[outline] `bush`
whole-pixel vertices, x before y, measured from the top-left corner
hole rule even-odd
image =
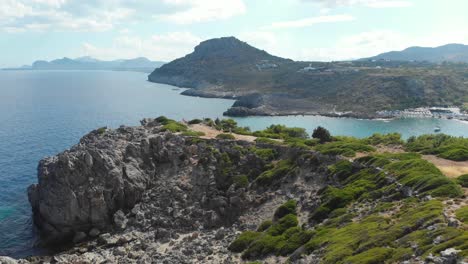
[[[439,154],[438,156],[442,158],[451,160],[456,161],[467,161],[468,159],[468,149],[464,148],[456,148],[454,149],[450,149]]]
[[[96,130],[99,135],[101,135],[105,133],[107,131],[107,127],[102,127]]]
[[[169,121],[164,125],[163,126],[162,130],[165,131],[169,131],[173,133],[180,132],[184,132],[188,130],[187,126],[178,122],[173,121]]]
[[[228,249],[233,252],[241,252],[248,248],[251,243],[262,235],[262,233],[258,232],[249,231],[245,231],[235,240],[229,245]]]
[[[305,129],[303,128],[294,127],[290,128],[283,125],[272,125],[266,129],[261,131],[257,131],[253,133],[254,136],[278,139],[296,138],[300,138],[307,139],[308,135]]]
[[[235,138],[232,134],[222,133],[220,135],[219,133],[216,137],[217,139],[230,140],[234,140]]]
[[[160,116],[155,119],[157,122],[162,124],[163,125],[169,124],[167,123],[174,121],[164,116]]]
[[[266,161],[270,161],[276,158],[277,154],[277,153],[274,149],[264,148],[254,148],[253,151],[255,154],[261,158]]]
[[[277,245],[281,243],[285,239],[281,236],[273,236],[266,234],[264,234],[256,240],[252,242],[252,243],[242,255],[242,258],[246,259],[259,258],[263,257],[276,252],[277,248]]]
[[[237,134],[244,135],[252,135],[252,132],[251,132],[249,127],[236,127],[232,132]]]
[[[350,161],[346,160],[342,160],[329,167],[329,169],[330,173],[335,175],[341,180],[345,179],[347,177],[352,174],[353,170],[353,165]]]
[[[277,145],[281,144],[281,142],[264,137],[259,137],[255,139],[256,144],[257,143],[266,144],[270,144]]]
[[[297,216],[294,214],[288,214],[279,219],[277,223],[273,224],[267,231],[268,234],[274,236],[278,236],[282,234],[288,229],[292,227],[296,227],[298,224]]]
[[[271,169],[264,172],[257,177],[255,181],[260,185],[268,185],[290,174],[290,173],[294,173],[295,166],[294,165],[291,160],[281,160]]]
[[[323,154],[328,155],[342,155],[347,157],[351,157],[355,156],[356,152],[370,152],[375,151],[375,148],[358,139],[349,137],[337,137],[335,141],[327,143],[322,144],[315,147],[315,149]]]
[[[233,177],[233,182],[237,188],[247,188],[249,184],[249,181],[247,176],[245,175],[238,175]]]
[[[442,134],[435,135],[424,135],[417,137],[411,137],[407,142],[405,146],[407,150],[411,151],[420,152],[424,154],[432,154],[437,155],[442,158],[457,161],[464,161],[468,160],[468,139],[460,137],[454,137]]]
[[[332,139],[332,138],[329,131],[326,129],[320,126],[316,128],[315,128],[312,135],[312,138],[315,138],[320,140],[320,143],[330,142]]]
[[[402,145],[405,143],[404,142],[401,138],[401,134],[397,133],[391,133],[383,135],[378,133],[376,133],[371,136],[363,140],[368,144],[373,145],[375,145],[373,146],[380,145],[392,146],[397,145]]]
[[[456,211],[456,216],[460,221],[464,223],[468,223],[468,207],[466,206],[464,206]]]
[[[468,174],[463,174],[465,175],[462,175],[457,178],[457,182],[463,187],[468,188]]]
[[[257,229],[258,232],[262,232],[266,230],[272,226],[273,222],[270,220],[266,220],[262,222]]]
[[[350,257],[346,258],[344,262],[347,263],[373,264],[378,264],[383,263],[391,257],[393,252],[393,249],[389,248],[385,248],[377,247]]]
[[[204,136],[205,134],[204,132],[200,132],[191,130],[188,130],[182,133],[183,136],[188,136],[195,137]]]
[[[187,123],[191,125],[195,124],[199,124],[203,123],[203,120],[199,119],[193,119],[191,120]]]
[[[292,200],[289,200],[276,209],[274,216],[275,219],[279,219],[289,214],[296,214],[296,206],[297,202],[295,200],[291,199]]]

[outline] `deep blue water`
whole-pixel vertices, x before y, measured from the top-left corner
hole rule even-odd
[[[40,250],[33,248],[35,237],[32,226],[30,209],[27,199],[26,188],[31,184],[36,182],[36,167],[40,159],[60,152],[78,142],[79,138],[89,131],[102,126],[117,127],[122,124],[129,125],[137,125],[142,118],[164,115],[179,120],[206,117],[217,118],[233,103],[229,100],[187,97],[179,95],[180,90],[173,90],[174,87],[146,82],[146,74],[129,72],[65,71],[0,71],[0,255],[21,256],[40,253]],[[290,126],[304,127],[310,132],[319,125],[326,127],[335,135],[349,135],[363,137],[373,133],[400,132],[406,137],[432,132],[435,126],[440,125],[444,133],[468,136],[468,124],[459,121],[431,119],[401,119],[388,122],[311,116],[291,116],[287,117],[259,117],[237,118],[238,123],[243,126],[249,126],[254,130],[262,129],[274,123],[281,123]]]

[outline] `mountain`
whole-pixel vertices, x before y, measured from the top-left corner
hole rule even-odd
[[[159,67],[165,63],[163,62],[155,61],[151,61],[146,58],[142,57],[133,59],[124,59],[109,61],[104,61],[100,60],[87,56],[85,57],[80,57],[75,59],[67,58],[58,59],[50,61],[44,61],[40,60],[33,63],[31,67],[32,70],[123,70],[134,71],[151,72],[155,68]]]
[[[282,64],[292,62],[291,60],[285,59],[271,55],[264,51],[255,48],[233,37],[224,37],[205,41],[201,43],[195,48],[194,52],[182,58],[177,59],[166,65],[156,70],[149,75],[149,80],[155,82],[168,83],[177,86],[195,88],[201,88],[205,86],[207,82],[215,85],[225,81],[236,82],[236,77],[244,77],[248,76],[262,68],[275,68]]]
[[[366,118],[379,117],[378,111],[387,110],[396,110],[414,107],[427,106],[460,105],[468,101],[468,78],[466,65],[438,65],[426,62],[363,61],[341,62],[303,62],[277,57],[232,37],[206,40],[197,46],[192,53],[166,64],[152,72],[148,77],[149,81],[190,88],[182,94],[195,96],[229,98],[238,99],[225,114],[231,116],[262,115],[315,114],[335,116],[348,116]]]
[[[436,63],[445,62],[461,62],[468,63],[468,45],[458,44],[448,44],[446,45],[432,48],[430,47],[411,47],[401,51],[393,51],[380,54],[374,57],[368,58],[366,59],[377,60],[409,61],[427,61]]]

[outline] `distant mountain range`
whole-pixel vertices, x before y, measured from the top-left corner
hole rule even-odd
[[[74,59],[66,58],[58,59],[50,61],[44,61],[42,60],[36,61],[30,66],[24,66],[17,69],[28,70],[114,70],[131,71],[150,72],[164,64],[164,62],[156,61],[151,61],[147,58],[141,57],[133,59],[123,59],[108,61],[103,61],[88,56]]]
[[[461,46],[448,45],[444,48],[436,48],[440,55],[429,57],[430,52],[423,53],[419,57],[388,57],[391,61],[381,60],[363,60],[343,62],[302,62],[278,57],[256,48],[233,37],[224,37],[205,41],[199,44],[192,53],[168,63],[153,71],[148,77],[149,81],[168,84],[192,89],[185,90],[182,94],[194,96],[231,98],[238,99],[225,114],[232,116],[260,115],[315,114],[361,117],[366,118],[379,117],[377,111],[388,110],[397,110],[414,107],[427,106],[461,105],[468,102],[468,66],[464,64],[458,65],[439,65],[429,62],[413,62],[412,59],[449,58],[462,57]],[[394,61],[403,58],[409,61]],[[442,56],[440,50],[447,51]],[[412,49],[414,54],[421,54]]]
[[[401,51],[394,51],[383,53],[373,57],[364,59],[365,60],[371,59],[372,60],[381,60],[404,61],[426,61],[436,63],[445,62],[461,62],[468,63],[468,45],[458,44],[448,44],[442,46],[431,48],[433,47],[411,47]]]

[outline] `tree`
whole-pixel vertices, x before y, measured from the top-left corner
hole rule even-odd
[[[326,129],[320,126],[313,130],[313,132],[312,137],[320,140],[320,143],[323,143],[332,141],[332,138],[329,131]]]

